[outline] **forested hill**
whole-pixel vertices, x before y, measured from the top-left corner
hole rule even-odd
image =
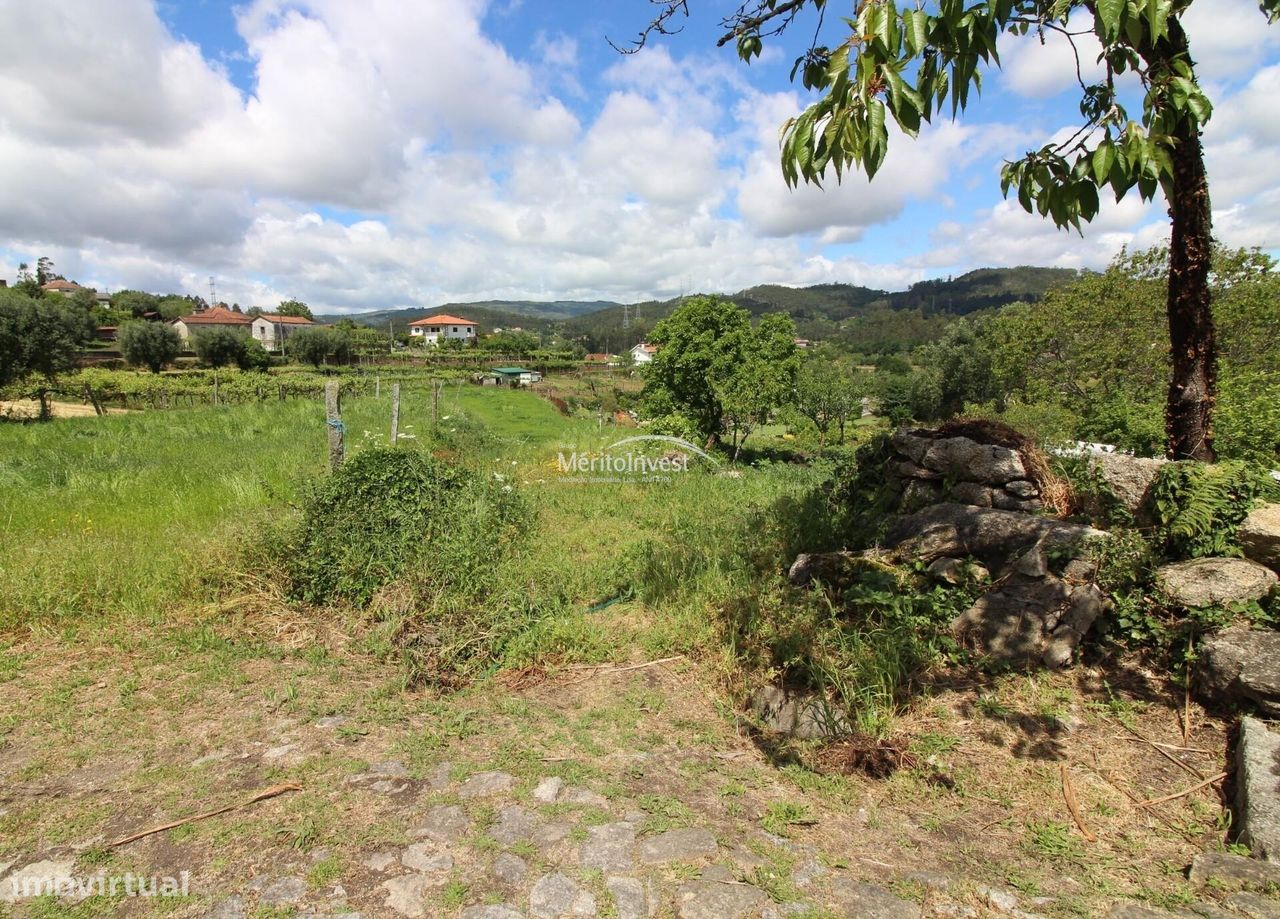
[[[1069,269],[1022,266],[1014,268],[995,269],[987,268],[974,270],[959,277],[918,282],[906,291],[887,294],[884,300],[871,303],[872,307],[884,305],[894,309],[921,309],[927,312],[942,312],[961,316],[979,310],[1019,301],[1037,302],[1050,288],[1068,283],[1078,277],[1078,271]]]
[[[858,351],[874,352],[902,350],[936,337],[953,318],[1020,300],[1038,301],[1048,288],[1075,280],[1077,272],[1067,269],[1021,267],[978,269],[957,277],[919,282],[906,291],[890,292],[848,284],[826,284],[800,288],[765,284],[740,291],[729,297],[754,315],[784,310],[795,319],[799,336],[823,340],[841,340]],[[680,298],[625,305],[606,301],[482,301],[369,312],[355,315],[317,317],[324,322],[345,318],[383,330],[390,324],[401,333],[409,322],[438,312],[474,319],[483,330],[518,327],[537,332],[559,332],[567,338],[579,340],[590,351],[619,352],[644,339],[655,323],[675,309]]]
[[[895,351],[935,337],[952,318],[1018,301],[1038,301],[1049,288],[1074,281],[1078,272],[1068,269],[1019,267],[974,270],[958,277],[920,282],[903,292],[890,292],[853,285],[828,284],[799,288],[765,284],[740,291],[729,298],[755,315],[784,310],[794,318],[799,336],[815,339],[844,339],[859,351]],[[624,308],[619,304],[562,322],[562,333],[571,338],[585,337],[588,349],[619,351],[641,340],[659,319],[670,313],[681,302],[677,299],[663,302],[652,301],[626,306],[627,329],[623,328]]]
[[[331,314],[317,317],[321,322],[335,322],[342,319],[349,319],[361,324],[384,330],[390,321],[397,332],[403,332],[408,323],[438,313],[453,315],[474,320],[485,332],[497,327],[507,328],[515,326],[538,331],[547,331],[558,321],[616,306],[612,301],[495,301],[458,303],[342,315]]]

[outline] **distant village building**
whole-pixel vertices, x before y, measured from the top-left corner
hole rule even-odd
[[[411,338],[431,344],[437,344],[443,340],[454,340],[473,343],[477,337],[477,324],[470,320],[445,314],[440,314],[411,322],[408,327]]]
[[[63,279],[56,279],[47,282],[40,287],[41,291],[46,294],[56,294],[70,298],[82,290],[87,290],[92,293],[96,304],[102,306],[110,306],[111,295],[91,288],[86,288],[74,282]]]
[[[658,346],[642,342],[634,346],[631,350],[632,359],[635,364],[646,364],[652,362],[658,350]]]
[[[498,382],[505,383],[514,386],[527,386],[541,381],[542,375],[539,371],[518,367],[497,367],[492,369],[491,374]]]
[[[56,293],[66,297],[70,297],[83,288],[79,285],[73,282],[62,279],[56,279],[41,285],[41,291],[45,293]]]
[[[811,349],[812,343],[809,339],[799,338],[794,338],[794,346],[799,349]]]
[[[251,320],[251,336],[271,352],[281,350],[284,342],[290,335],[300,329],[315,326],[313,320],[298,316],[286,316],[262,313]]]
[[[184,341],[189,341],[191,335],[203,330],[219,328],[230,329],[248,337],[252,334],[253,317],[219,306],[203,310],[174,320],[170,323]]]

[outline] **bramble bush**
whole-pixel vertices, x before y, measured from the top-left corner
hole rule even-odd
[[[385,447],[366,449],[348,460],[338,471],[314,483],[304,498],[301,517],[291,537],[279,548],[293,598],[314,604],[345,603],[359,607],[367,605],[377,591],[401,579],[426,580],[441,586],[448,582],[470,581],[499,555],[529,518],[523,501],[507,486],[485,480],[475,473],[414,449]]]

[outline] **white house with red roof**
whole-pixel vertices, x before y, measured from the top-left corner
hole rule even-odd
[[[247,337],[251,335],[252,318],[242,313],[218,306],[175,319],[170,323],[185,342],[193,335],[205,330],[224,328],[239,332]]]
[[[433,344],[448,340],[455,340],[467,343],[475,341],[477,337],[477,324],[471,320],[445,314],[437,314],[409,323],[409,332],[411,339]]]
[[[270,351],[280,350],[286,338],[298,330],[314,326],[313,320],[298,316],[289,316],[263,313],[251,319],[251,336]]]
[[[658,350],[658,346],[643,342],[634,346],[631,350],[631,354],[634,364],[646,364],[652,362]]]

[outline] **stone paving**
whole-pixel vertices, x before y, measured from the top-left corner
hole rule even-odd
[[[458,782],[428,782],[435,791],[465,799],[487,799],[491,816],[485,826],[458,803],[421,807],[409,835],[418,840],[401,849],[367,852],[358,861],[367,872],[362,884],[347,880],[321,891],[310,890],[303,877],[261,877],[222,897],[204,914],[209,919],[253,919],[267,909],[304,919],[345,919],[456,916],[466,919],[661,919],[783,919],[787,917],[873,919],[1004,916],[1019,919],[1059,915],[1052,897],[1024,898],[1013,892],[921,870],[872,884],[825,860],[813,847],[762,831],[752,839],[722,839],[707,827],[683,826],[646,833],[646,813],[555,777],[542,778],[523,799],[516,791],[521,782],[503,771],[483,771]],[[1198,858],[1191,873],[1194,884],[1232,893],[1224,899],[1166,911],[1140,904],[1119,904],[1106,915],[1119,919],[1280,918],[1280,903],[1257,892],[1280,890],[1280,866],[1217,852]],[[399,794],[389,782],[409,777],[399,762],[374,763],[353,781],[383,795]]]

